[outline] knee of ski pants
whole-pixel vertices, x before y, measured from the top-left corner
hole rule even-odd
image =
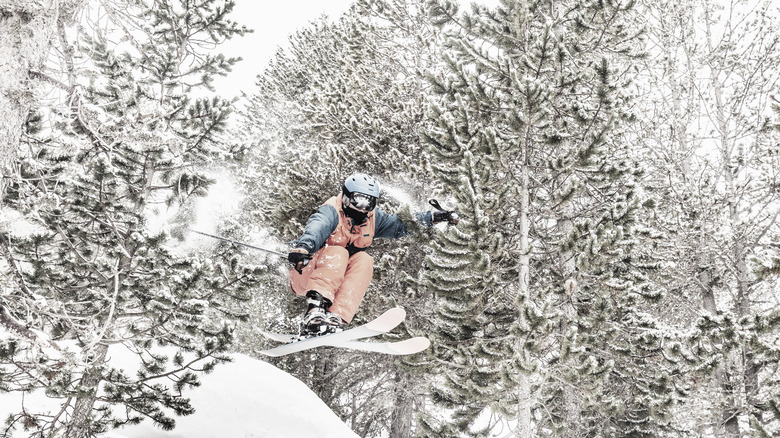
[[[290,285],[292,290],[296,295],[303,296],[310,290],[315,290],[321,293],[325,297],[333,301],[335,292],[340,286],[343,280],[345,272],[350,261],[348,250],[346,248],[338,246],[325,246],[315,253],[311,261],[303,270],[300,274],[294,269],[290,270]]]
[[[348,270],[352,270],[356,269],[360,271],[365,274],[366,272],[368,275],[368,279],[370,279],[372,275],[373,271],[374,260],[372,256],[365,252],[357,252],[349,258]]]
[[[350,257],[344,280],[337,292],[333,304],[329,310],[338,315],[347,323],[351,322],[359,307],[367,290],[372,278],[374,260],[370,255],[364,252],[359,252]]]

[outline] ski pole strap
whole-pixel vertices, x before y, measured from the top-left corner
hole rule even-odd
[[[440,204],[437,199],[430,199],[429,202],[429,204],[439,211],[446,211]]]

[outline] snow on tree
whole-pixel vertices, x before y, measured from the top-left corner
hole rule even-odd
[[[62,401],[57,412],[33,412],[22,408],[6,417],[6,431],[15,429],[48,436],[87,437],[104,432],[112,427],[149,418],[167,430],[176,424],[161,408],[166,407],[183,416],[193,411],[180,389],[198,384],[197,371],[208,371],[222,361],[233,336],[230,320],[244,315],[240,303],[263,269],[239,265],[230,254],[177,256],[166,245],[167,235],[148,230],[147,218],[155,207],[185,205],[191,198],[204,195],[212,182],[198,168],[213,160],[227,157],[220,138],[233,102],[204,96],[214,75],[225,75],[236,61],[210,52],[222,41],[246,31],[228,18],[234,3],[221,1],[132,3],[104,1],[81,10],[73,27],[60,22],[57,43],[45,68],[34,74],[51,85],[49,99],[37,101],[21,135],[25,153],[15,162],[21,173],[7,188],[3,207],[20,212],[33,228],[25,234],[4,229],[0,236],[3,275],[2,318],[23,327],[0,341],[0,358],[4,371],[3,390],[16,392],[45,387],[48,396]],[[141,357],[145,366],[133,376],[110,366],[107,346],[122,343]],[[196,356],[187,362],[178,353],[170,364],[148,351],[154,345],[168,345]],[[160,378],[173,382],[171,388],[154,383]]]
[[[651,149],[652,188],[659,202],[656,227],[665,231],[665,244],[658,248],[672,268],[660,279],[678,304],[664,318],[690,333],[689,345],[697,360],[686,373],[697,380],[696,391],[690,395],[690,406],[680,412],[681,420],[696,418],[689,428],[721,436],[770,436],[778,434],[776,382],[772,376],[777,364],[777,305],[774,297],[778,280],[771,268],[777,257],[778,222],[777,175],[778,161],[776,136],[770,128],[770,93],[777,90],[780,54],[778,43],[778,9],[772,1],[696,1],[678,2],[646,2],[645,9],[652,44],[644,71],[648,80],[638,138]]]
[[[474,5],[471,13],[460,16],[448,1],[434,5],[435,17],[448,28],[444,67],[434,78],[437,97],[432,101],[429,134],[435,172],[456,195],[465,218],[455,232],[440,236],[428,261],[427,285],[436,292],[439,320],[435,344],[443,379],[433,399],[452,411],[452,417],[426,423],[428,436],[479,435],[487,430],[471,431],[478,417],[488,414],[513,425],[513,436],[656,436],[669,428],[668,411],[678,399],[674,389],[673,365],[661,369],[663,330],[644,309],[663,297],[646,276],[659,265],[643,247],[652,242],[654,234],[637,223],[644,199],[638,183],[642,173],[624,131],[632,119],[631,82],[642,47],[637,13],[629,3],[575,1],[547,2],[502,1],[494,10]]]
[[[57,27],[69,22],[71,13],[84,1],[78,0],[65,1],[55,0],[44,1],[26,0],[7,0],[0,3],[0,59],[4,60],[0,67],[0,106],[3,110],[0,122],[0,137],[4,140],[0,152],[0,171],[2,175],[0,182],[0,200],[2,200],[7,183],[16,178],[18,173],[16,158],[19,151],[21,133],[39,91],[37,74],[41,69],[47,57],[51,41]]]

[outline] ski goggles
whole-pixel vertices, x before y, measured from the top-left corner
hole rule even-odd
[[[370,212],[375,208],[377,199],[374,197],[366,194],[360,193],[352,193],[347,195],[349,200],[349,205],[356,210],[366,213]]]

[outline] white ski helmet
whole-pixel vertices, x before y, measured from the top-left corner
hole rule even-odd
[[[371,176],[361,173],[355,173],[346,179],[342,188],[342,200],[344,209],[350,208],[366,213],[371,211],[376,207],[376,203],[380,193],[379,184]]]

